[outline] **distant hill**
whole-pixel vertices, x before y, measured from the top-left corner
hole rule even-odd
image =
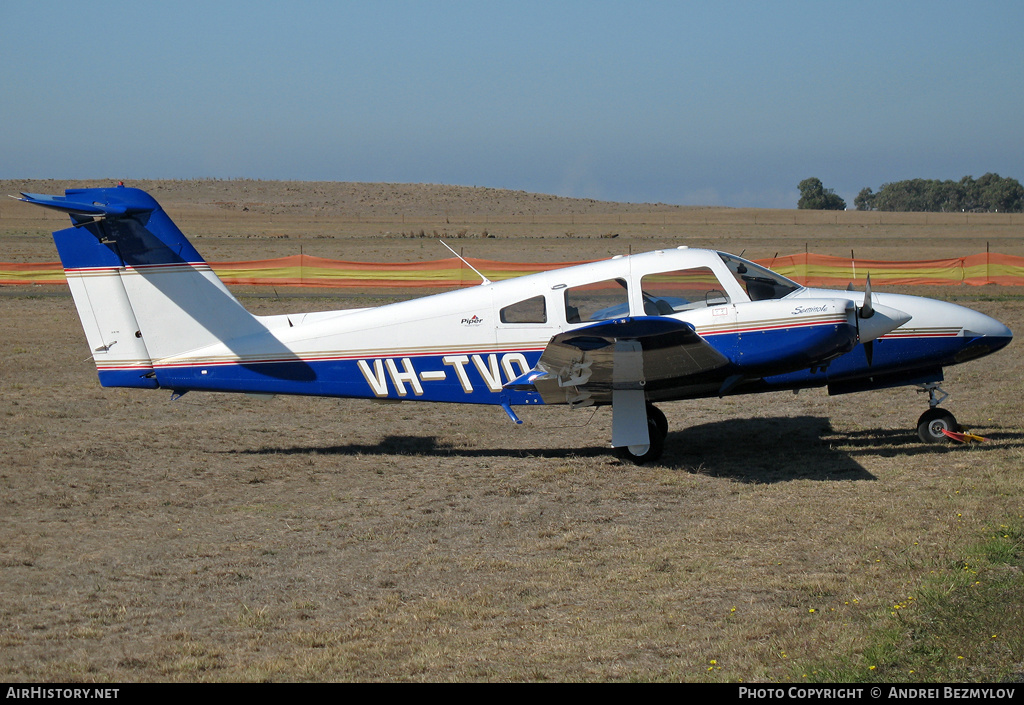
[[[485,216],[502,215],[600,214],[669,212],[690,211],[704,208],[661,204],[635,204],[562,197],[504,189],[430,184],[413,184],[198,179],[194,180],[130,180],[126,185],[147,190],[163,203],[187,203],[193,206],[205,205],[231,210],[246,210],[256,213],[317,213],[330,216],[357,214],[363,216],[389,216],[396,215],[443,216],[448,213]],[[4,180],[0,182],[4,194],[15,194],[21,191],[60,194],[65,188],[82,187],[117,186],[117,180]]]

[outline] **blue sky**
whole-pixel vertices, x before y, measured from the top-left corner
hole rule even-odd
[[[860,188],[908,178],[957,179],[989,172],[1024,179],[1024,1],[744,2],[423,1],[293,2],[4,1],[0,14],[0,55],[4,68],[0,94],[0,178],[236,178],[416,182],[485,186],[600,199],[704,205],[795,207],[798,181],[815,175],[851,203]]]

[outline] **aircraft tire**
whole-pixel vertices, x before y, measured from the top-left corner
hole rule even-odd
[[[648,428],[650,443],[646,446],[624,446],[615,448],[615,453],[620,459],[630,461],[637,465],[641,465],[658,460],[662,455],[666,433],[659,424],[658,414],[664,422],[664,416],[656,408],[657,415],[648,414]],[[667,430],[667,420],[664,426]]]
[[[663,440],[666,435],[667,437],[668,427],[668,422],[663,412],[658,408],[652,404],[647,404],[646,408],[649,422],[653,419]]]
[[[942,430],[957,432],[961,429],[953,414],[943,409],[934,407],[925,412],[919,419],[917,429],[920,440],[925,443],[935,443],[946,442],[951,440],[943,434]]]

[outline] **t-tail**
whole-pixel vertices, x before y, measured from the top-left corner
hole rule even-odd
[[[263,325],[238,302],[149,193],[121,186],[113,188],[68,189],[63,197],[26,193],[18,200],[68,213],[74,226],[52,234],[103,386],[159,388],[154,362],[228,339],[265,331]]]

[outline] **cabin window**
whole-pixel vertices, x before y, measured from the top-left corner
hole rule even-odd
[[[618,317],[629,315],[627,284],[624,279],[612,279],[565,289],[566,323],[575,323],[607,320]]]
[[[640,280],[645,313],[652,316],[664,315],[711,306],[726,304],[730,301],[714,272],[709,267],[700,267],[691,269],[663,272],[646,275]]]
[[[500,322],[510,324],[542,324],[547,322],[545,298],[542,294],[504,307],[500,311]]]

